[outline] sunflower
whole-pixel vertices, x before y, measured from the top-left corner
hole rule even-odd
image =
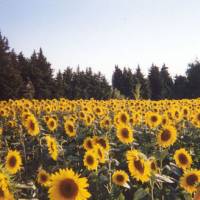
[[[99,164],[100,163],[105,163],[106,159],[106,153],[102,146],[101,147],[98,143],[97,146],[96,144],[94,148],[96,152],[96,154],[98,157]]]
[[[7,155],[6,157],[6,161],[5,166],[7,171],[11,174],[15,174],[21,169],[22,161],[21,156],[19,151],[16,150],[12,151],[14,150],[9,150]]]
[[[76,136],[76,131],[74,125],[75,124],[68,120],[64,123],[64,128],[66,133],[69,137],[73,137]]]
[[[38,121],[36,119],[32,114],[31,116],[27,116],[29,117],[24,121],[24,124],[28,132],[31,136],[35,136],[39,134],[40,130]]]
[[[158,173],[159,169],[157,162],[155,158],[156,157],[153,157],[149,158],[151,172],[156,173]]]
[[[94,147],[94,143],[92,138],[90,137],[88,137],[84,139],[83,146],[85,150],[92,150]]]
[[[58,154],[58,149],[56,139],[50,136],[46,136],[45,138],[47,143],[48,149],[48,151],[53,160],[57,160]]]
[[[37,182],[43,186],[49,186],[50,182],[50,174],[48,173],[43,169],[39,169],[37,176]]]
[[[200,171],[195,169],[191,169],[193,170],[185,171],[183,176],[181,177],[180,182],[180,186],[186,190],[187,192],[192,193],[197,191],[197,186],[200,182]]]
[[[128,124],[129,122],[129,118],[130,118],[128,113],[123,111],[120,112],[116,115],[116,119],[117,118],[119,123]]]
[[[130,172],[132,177],[134,177],[137,181],[141,181],[142,183],[147,182],[149,181],[151,173],[150,163],[147,159],[146,161],[144,154],[136,150],[131,150],[127,152],[126,156],[127,158],[128,168]]]
[[[184,169],[185,170],[186,168],[190,168],[192,163],[192,158],[190,154],[183,148],[182,148],[178,150],[177,149],[174,155],[174,159],[176,163],[176,165],[180,168]]]
[[[164,148],[169,147],[169,146],[174,144],[177,138],[177,131],[175,127],[170,125],[168,125],[164,127],[163,128],[159,133],[157,137],[157,141],[160,146]]]
[[[0,185],[0,200],[11,200],[12,195],[9,190],[8,188],[3,185]]]
[[[102,147],[107,153],[109,151],[110,147],[109,141],[107,137],[93,137],[94,144],[100,144],[98,145],[102,146]]]
[[[198,186],[197,191],[194,196],[194,200],[200,200],[200,186],[199,188]]]
[[[95,151],[90,150],[86,152],[83,159],[84,166],[89,170],[97,170],[98,164],[99,164],[98,160],[98,156],[96,155]]]
[[[57,126],[58,125],[56,120],[52,117],[48,119],[47,122],[47,127],[48,127],[51,132],[52,130],[52,132],[56,130]]]
[[[120,186],[127,187],[128,185],[129,177],[127,173],[125,171],[121,170],[117,170],[113,173],[112,178],[113,183],[115,183],[115,184]]]
[[[133,132],[130,126],[124,125],[122,125],[122,124],[117,127],[117,132],[116,134],[119,140],[123,143],[128,144],[133,142]]]
[[[160,125],[161,121],[161,117],[158,113],[154,112],[156,113],[152,112],[150,112],[146,114],[146,121],[147,125],[151,128],[155,128],[159,126],[157,125]]]
[[[72,169],[60,169],[59,171],[52,175],[51,176],[51,184],[48,192],[50,200],[87,200],[91,195],[88,191],[88,186],[89,186],[87,178],[80,178],[80,175],[75,173]]]

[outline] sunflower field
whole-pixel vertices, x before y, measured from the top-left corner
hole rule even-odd
[[[65,99],[41,100],[21,100],[0,101],[0,148],[1,152],[0,177],[0,200],[26,199],[55,200],[173,200],[200,200],[200,99],[188,100],[163,100],[159,101],[139,100],[109,100],[105,101],[89,100],[69,100]]]

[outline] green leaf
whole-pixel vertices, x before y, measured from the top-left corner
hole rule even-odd
[[[120,194],[117,200],[125,200],[125,198],[123,194],[124,193],[120,193]]]
[[[142,188],[139,189],[135,192],[133,200],[139,200],[143,199],[146,195],[148,195],[147,191]]]

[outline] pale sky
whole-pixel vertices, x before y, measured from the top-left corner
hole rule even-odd
[[[10,47],[14,48],[16,52],[22,51],[25,56],[30,56],[35,48],[37,51],[41,46],[45,55],[56,71],[59,69],[63,70],[68,66],[76,68],[79,64],[82,70],[86,67],[91,67],[95,71],[101,71],[110,81],[116,63],[122,68],[125,66],[135,69],[139,63],[143,72],[147,75],[149,69],[152,63],[160,66],[164,63],[169,67],[169,71],[172,75],[179,74],[184,74],[187,64],[200,57],[200,0],[0,0],[0,31],[9,39]]]

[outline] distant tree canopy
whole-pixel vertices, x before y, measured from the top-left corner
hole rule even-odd
[[[9,46],[8,39],[0,34],[0,100],[25,98],[48,99],[56,98],[81,99],[88,99],[92,98],[97,99],[122,98],[134,99],[134,98],[158,100],[163,99],[170,99],[195,98],[200,97],[200,62],[196,61],[188,65],[185,76],[176,76],[172,78],[168,71],[168,67],[164,65],[160,68],[154,64],[150,67],[149,72],[146,78],[142,72],[139,65],[135,70],[133,69],[124,67],[123,69],[116,65],[112,77],[112,81],[111,86],[103,75],[99,72],[95,74],[90,67],[85,70],[80,70],[79,66],[75,71],[70,67],[65,68],[63,72],[59,71],[55,75],[51,66],[40,47],[38,52],[34,51],[30,57],[30,58],[25,57],[22,52],[18,54],[12,49]]]

